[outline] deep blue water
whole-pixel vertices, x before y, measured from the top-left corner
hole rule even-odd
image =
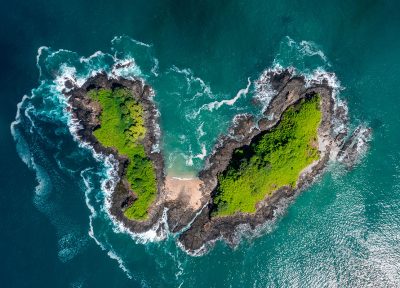
[[[248,1],[121,1],[88,2],[78,1],[2,1],[0,12],[1,53],[2,57],[0,121],[1,262],[0,281],[2,287],[291,287],[400,287],[400,154],[398,148],[400,141],[400,107],[398,83],[400,68],[400,5],[393,1]],[[225,131],[235,114],[247,112],[258,114],[262,108],[251,104],[255,81],[262,72],[276,64],[295,67],[301,72],[310,74],[318,68],[335,73],[342,87],[340,97],[348,102],[352,126],[363,122],[373,128],[373,138],[368,152],[357,167],[348,172],[334,163],[320,180],[296,199],[262,237],[246,240],[234,251],[221,242],[209,253],[201,257],[188,256],[177,247],[173,237],[161,242],[144,244],[117,230],[109,220],[104,207],[104,196],[100,184],[108,168],[94,159],[90,151],[79,146],[73,139],[67,127],[68,120],[52,77],[74,67],[77,75],[82,77],[99,68],[109,70],[115,61],[134,58],[141,70],[124,71],[143,77],[154,87],[164,136],[162,145],[171,173],[182,174],[194,173],[201,168],[204,154],[210,152],[217,136]],[[9,125],[16,120],[17,105],[25,95],[29,96],[21,104],[21,113],[11,130]],[[234,99],[238,99],[231,105],[221,104],[223,100]],[[97,51],[103,51],[89,59]]]

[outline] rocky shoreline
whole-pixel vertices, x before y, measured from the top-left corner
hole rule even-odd
[[[162,191],[165,179],[164,168],[164,162],[162,154],[157,148],[159,142],[158,113],[152,98],[153,93],[150,86],[146,85],[140,80],[130,80],[119,77],[115,78],[109,78],[104,72],[88,79],[83,85],[79,87],[68,81],[65,86],[69,90],[64,92],[70,106],[70,112],[74,120],[79,122],[79,128],[76,132],[78,138],[83,142],[91,146],[96,153],[108,156],[112,155],[118,164],[118,181],[110,199],[111,203],[110,213],[114,217],[127,228],[133,232],[138,233],[151,229],[161,216],[164,209],[163,201],[160,201],[160,192],[149,210],[149,216],[147,220],[139,222],[130,220],[125,217],[123,211],[127,207],[136,200],[136,196],[124,178],[129,159],[119,154],[115,149],[102,146],[93,134],[93,131],[100,126],[99,117],[101,110],[99,104],[89,98],[87,94],[89,90],[103,88],[107,89],[126,88],[132,91],[132,95],[142,106],[144,110],[144,119],[147,130],[142,144],[143,144],[146,153],[153,163],[156,172],[157,184],[157,190]]]
[[[131,80],[118,77],[109,77],[106,73],[101,73],[87,79],[83,85],[79,86],[67,79],[63,93],[68,99],[70,113],[74,122],[79,123],[75,133],[79,140],[93,148],[96,153],[106,156],[111,156],[116,160],[117,166],[118,181],[111,194],[109,211],[112,217],[126,229],[136,234],[154,230],[157,236],[162,238],[166,231],[177,232],[181,230],[192,221],[198,209],[188,205],[187,193],[178,193],[177,197],[171,198],[167,189],[168,179],[165,174],[163,154],[159,151],[160,133],[158,118],[159,113],[152,98],[153,90],[141,80]],[[102,88],[111,89],[123,87],[130,90],[137,101],[141,104],[144,109],[145,126],[147,130],[143,143],[147,155],[153,163],[156,172],[157,186],[157,196],[148,211],[149,217],[143,221],[136,221],[128,219],[124,214],[124,210],[136,199],[136,195],[130,188],[124,177],[129,160],[114,149],[102,146],[93,134],[94,130],[100,126],[99,117],[102,108],[87,95],[89,90]],[[167,222],[160,221],[164,213],[167,213]],[[204,205],[205,200],[201,199],[200,207]]]
[[[217,239],[222,239],[231,246],[237,245],[241,234],[246,231],[253,235],[266,221],[274,218],[276,210],[302,190],[311,184],[322,172],[330,159],[341,160],[347,167],[351,167],[355,164],[361,148],[370,137],[371,129],[359,127],[352,135],[348,136],[347,123],[347,111],[345,106],[338,106],[335,98],[333,89],[326,80],[319,83],[313,83],[308,87],[306,79],[302,76],[295,76],[291,70],[284,70],[277,73],[273,71],[268,72],[261,81],[265,81],[269,89],[273,89],[276,93],[264,113],[265,117],[257,122],[251,115],[242,115],[236,119],[235,124],[228,135],[220,137],[212,155],[206,159],[205,169],[199,173],[199,178],[204,182],[210,196],[208,204],[192,224],[190,228],[179,236],[179,240],[181,245],[194,255],[205,252]],[[210,216],[213,206],[213,195],[217,185],[217,175],[226,169],[235,149],[251,143],[252,139],[262,132],[270,130],[278,124],[283,112],[289,107],[304,98],[310,97],[318,93],[321,97],[321,104],[322,120],[318,130],[318,148],[320,152],[320,159],[304,169],[298,179],[296,187],[293,189],[288,186],[280,188],[257,204],[256,212],[251,214],[245,213],[237,213],[231,216],[215,217]],[[360,138],[364,141],[355,141]]]
[[[260,121],[249,115],[241,115],[236,118],[228,134],[220,137],[212,154],[206,159],[205,168],[199,173],[197,181],[200,198],[195,206],[189,204],[192,191],[186,189],[184,184],[175,196],[171,197],[166,180],[162,153],[157,149],[159,142],[158,114],[152,98],[153,93],[150,87],[139,80],[129,80],[118,77],[110,78],[105,74],[99,74],[90,78],[79,88],[71,82],[65,84],[68,90],[63,92],[68,98],[72,117],[81,125],[76,134],[82,141],[90,145],[98,154],[111,155],[117,160],[119,180],[112,194],[110,212],[113,217],[131,232],[140,233],[153,229],[159,234],[167,230],[178,235],[179,245],[187,252],[195,255],[204,252],[218,239],[223,239],[231,246],[238,244],[240,231],[255,231],[270,219],[274,218],[275,211],[281,206],[282,201],[290,200],[300,191],[312,183],[317,176],[321,174],[330,159],[339,160],[349,167],[353,166],[371,133],[370,129],[359,127],[350,136],[347,127],[347,110],[345,106],[339,105],[333,89],[326,80],[310,82],[302,76],[297,76],[289,69],[279,71],[267,71],[259,79],[259,89],[266,89],[274,91],[274,95]],[[321,104],[322,120],[318,130],[318,148],[320,152],[320,159],[303,170],[294,189],[288,187],[282,187],[258,203],[254,214],[238,213],[231,216],[212,217],[213,198],[217,184],[217,175],[226,169],[235,149],[251,143],[252,139],[262,132],[268,131],[278,124],[283,112],[303,99],[317,94],[321,95]],[[123,179],[128,159],[122,156],[114,149],[103,147],[92,134],[99,125],[100,106],[86,96],[90,89],[107,88],[112,89],[118,87],[124,87],[131,90],[136,98],[144,108],[147,132],[143,143],[147,156],[152,160],[156,173],[158,188],[157,198],[149,209],[149,218],[144,221],[135,221],[127,219],[122,212],[135,200],[135,194]],[[166,211],[168,220],[163,224],[159,220]]]

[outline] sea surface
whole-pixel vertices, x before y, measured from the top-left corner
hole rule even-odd
[[[0,18],[1,60],[0,95],[0,211],[1,287],[378,287],[400,287],[400,37],[400,1],[357,1],[149,1],[75,1],[5,1],[1,0]],[[311,79],[315,73],[333,72],[332,80],[340,92],[338,97],[348,103],[351,129],[362,123],[373,128],[373,137],[368,150],[357,166],[350,170],[332,162],[323,177],[280,212],[276,221],[269,223],[260,237],[245,237],[235,250],[220,242],[208,253],[199,257],[189,256],[176,245],[176,236],[167,234],[165,240],[156,242],[152,234],[130,235],[111,221],[107,213],[107,192],[103,184],[113,171],[110,166],[73,138],[71,119],[65,111],[66,103],[60,92],[63,77],[74,77],[79,83],[99,71],[143,79],[154,88],[154,99],[160,112],[161,144],[169,175],[191,177],[201,169],[218,136],[226,132],[236,115],[243,113],[261,114],[271,95],[257,93],[256,81],[265,70],[290,66]],[[116,63],[136,63],[127,69],[115,69]],[[257,98],[264,104],[254,104]]]

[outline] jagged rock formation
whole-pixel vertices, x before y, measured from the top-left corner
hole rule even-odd
[[[252,115],[241,115],[236,118],[228,134],[219,138],[213,152],[206,160],[205,167],[199,174],[194,184],[168,179],[165,174],[162,153],[155,148],[159,143],[158,113],[152,99],[152,89],[139,80],[129,80],[118,77],[110,78],[105,74],[99,74],[87,80],[82,86],[78,87],[71,82],[66,83],[67,90],[63,92],[68,98],[73,119],[79,121],[80,127],[76,132],[81,141],[91,145],[96,152],[105,155],[113,155],[118,167],[119,180],[112,194],[110,212],[114,218],[135,234],[157,227],[158,231],[168,229],[173,233],[179,233],[178,241],[185,250],[194,254],[205,251],[212,243],[221,238],[231,245],[236,245],[238,241],[238,232],[244,229],[252,231],[274,217],[274,211],[284,202],[309,185],[323,170],[330,159],[340,160],[348,167],[352,167],[365,147],[365,143],[370,138],[371,130],[360,126],[352,135],[348,135],[347,122],[347,108],[336,100],[334,90],[327,81],[311,82],[301,76],[297,76],[290,70],[264,72],[258,82],[259,89],[267,89],[274,94],[262,118],[257,121]],[[318,129],[318,149],[320,153],[319,159],[302,171],[294,188],[285,186],[278,189],[257,204],[255,213],[237,213],[231,216],[213,217],[211,213],[214,204],[213,199],[218,182],[217,175],[226,169],[235,149],[251,143],[252,139],[261,133],[272,129],[278,124],[283,113],[291,106],[306,98],[316,94],[320,95],[322,119]],[[149,209],[149,218],[143,221],[128,220],[123,213],[124,209],[135,200],[135,196],[123,178],[128,160],[114,149],[103,147],[93,135],[93,131],[100,125],[99,120],[101,109],[98,104],[87,96],[88,91],[94,88],[111,88],[124,87],[130,90],[145,109],[145,125],[148,131],[143,142],[147,156],[152,160],[156,172],[158,191],[157,198]],[[167,222],[160,224],[159,220],[163,213],[167,213]]]

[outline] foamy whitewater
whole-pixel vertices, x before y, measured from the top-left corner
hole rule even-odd
[[[110,196],[118,181],[117,162],[113,157],[95,153],[91,147],[78,139],[76,133],[81,127],[77,121],[73,120],[68,112],[68,103],[61,91],[69,91],[65,84],[67,79],[79,87],[90,77],[105,71],[110,78],[119,76],[129,79],[140,79],[152,85],[154,98],[160,109],[161,127],[157,127],[158,142],[154,144],[153,151],[163,150],[167,164],[167,173],[181,179],[187,175],[194,175],[204,164],[205,158],[212,150],[219,134],[228,132],[226,128],[235,123],[237,115],[250,114],[260,117],[276,93],[268,84],[268,72],[278,72],[289,67],[294,73],[305,75],[308,85],[327,81],[334,91],[337,107],[345,106],[339,95],[342,88],[334,73],[328,73],[323,69],[330,66],[324,53],[312,42],[302,41],[298,43],[288,37],[282,41],[280,49],[289,51],[290,57],[281,57],[281,50],[277,55],[271,67],[262,72],[255,80],[248,77],[242,88],[234,94],[215,93],[210,85],[195,75],[195,71],[185,68],[170,67],[165,71],[160,71],[159,62],[153,55],[152,46],[126,37],[115,37],[111,42],[111,54],[98,51],[88,57],[82,57],[73,52],[61,49],[56,51],[44,46],[38,49],[37,62],[40,86],[32,90],[31,95],[24,95],[18,106],[15,120],[11,125],[11,132],[17,144],[18,153],[26,165],[35,172],[38,184],[34,198],[37,207],[51,220],[58,231],[59,243],[59,259],[64,262],[72,261],[88,243],[81,231],[75,231],[73,226],[62,224],[63,212],[52,199],[58,191],[52,187],[54,179],[50,177],[52,160],[46,160],[42,151],[49,145],[54,151],[57,167],[62,171],[81,178],[85,201],[89,214],[87,235],[126,273],[127,278],[139,279],[126,262],[126,256],[117,251],[118,243],[128,235],[133,243],[149,245],[154,242],[161,242],[156,245],[170,245],[178,235],[171,234],[168,230],[166,210],[152,229],[143,233],[132,233],[109,214]],[[237,242],[244,237],[250,239],[273,231],[276,221],[269,221],[264,226],[252,231],[245,225],[237,230]],[[318,58],[318,66],[304,69],[295,65],[308,57]],[[173,117],[162,113],[171,107],[182,111]],[[348,128],[345,124],[337,122],[335,128],[337,133]],[[201,255],[206,251],[205,247],[191,254],[197,256]],[[65,143],[72,145],[67,154],[63,152]],[[255,106],[250,103],[254,97],[261,105]],[[76,154],[84,159],[74,164]],[[282,215],[285,208],[276,211],[277,216]],[[360,135],[356,141],[367,142]],[[176,125],[175,130],[165,128]],[[197,212],[192,222],[201,213]],[[163,131],[163,140],[159,138]],[[182,230],[188,230],[190,224]],[[282,202],[282,207],[288,206]]]

